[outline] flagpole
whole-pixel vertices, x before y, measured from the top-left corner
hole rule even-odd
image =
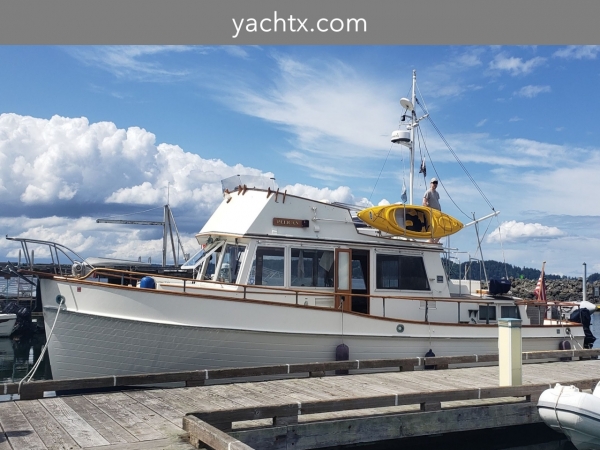
[[[535,289],[534,293],[536,301],[542,302],[543,301],[547,301],[545,289],[545,261],[543,261],[542,267],[541,274]]]

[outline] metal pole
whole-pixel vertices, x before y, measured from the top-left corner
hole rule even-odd
[[[166,267],[166,263],[167,245],[166,243],[167,239],[167,221],[168,205],[165,205],[164,210],[163,232],[163,238],[162,259],[162,267]]]
[[[415,151],[414,146],[414,131],[416,119],[416,114],[415,110],[416,104],[416,70],[413,70],[413,74],[412,93],[411,101],[413,106],[413,110],[411,112],[411,119],[410,142],[410,178],[409,182],[410,186],[409,199],[409,203],[413,205],[413,193],[414,171],[414,155]]]
[[[585,301],[587,300],[587,296],[586,277],[587,279],[586,270],[586,264],[584,261],[583,266],[583,301]]]

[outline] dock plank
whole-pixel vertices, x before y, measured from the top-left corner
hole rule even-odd
[[[37,434],[44,443],[48,449],[70,449],[79,447],[73,438],[69,435],[58,421],[41,405],[39,400],[23,401],[16,403],[23,414],[28,420]]]
[[[114,444],[107,447],[86,447],[82,450],[196,450],[190,443],[178,438],[165,438],[159,440],[122,444]]]
[[[121,393],[115,393],[112,398],[121,408],[126,408],[165,437],[181,434],[181,426],[174,425],[173,423],[158,413],[139,402],[125,392]]]
[[[161,397],[156,396],[154,390],[142,391],[133,390],[135,391],[128,391],[126,394],[136,401],[142,404],[151,410],[178,426],[181,426],[181,418],[185,413],[185,412],[168,404],[161,399]]]
[[[61,399],[70,407],[102,436],[110,444],[138,442],[138,440],[130,433],[122,427],[112,418],[86,398],[82,396],[68,396]]]
[[[68,405],[60,398],[49,398],[38,401],[73,439],[81,447],[107,445],[111,443],[107,440]]]
[[[167,436],[157,431],[125,406],[114,399],[114,392],[107,394],[98,394],[84,395],[88,400],[102,410],[116,421],[139,441],[143,441],[157,439],[161,439]]]
[[[17,405],[17,402],[0,402],[0,423],[9,442],[13,450],[47,450],[47,447],[38,435],[29,421]]]
[[[5,433],[5,432],[0,423],[0,450],[12,450],[11,446]]]

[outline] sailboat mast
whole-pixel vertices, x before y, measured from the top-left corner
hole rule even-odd
[[[410,141],[409,145],[410,157],[410,165],[409,188],[409,203],[413,205],[413,193],[414,171],[414,162],[415,156],[414,141],[414,137],[416,122],[416,115],[414,107],[416,104],[416,70],[413,70],[412,87],[412,93],[411,100],[413,107],[411,111]]]

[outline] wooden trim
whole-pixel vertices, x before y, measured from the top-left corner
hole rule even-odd
[[[344,312],[352,312],[352,290],[351,286],[352,280],[352,253],[351,249],[343,248],[335,248],[334,259],[334,279],[335,301],[335,309],[338,310],[343,309]],[[339,283],[340,276],[345,275],[340,272],[340,255],[347,255],[348,266],[346,275],[348,278],[348,286],[344,289],[340,288]]]

